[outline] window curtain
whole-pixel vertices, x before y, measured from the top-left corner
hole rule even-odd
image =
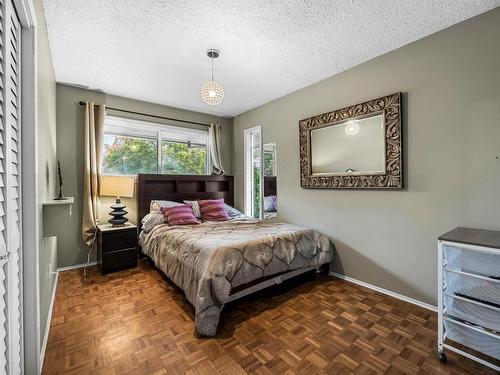
[[[104,124],[105,114],[105,105],[96,106],[92,101],[86,101],[85,118],[84,164],[83,199],[82,236],[84,241],[89,247],[93,247],[96,231],[100,205],[99,194],[99,186]]]
[[[226,174],[222,164],[221,135],[221,126],[217,124],[211,124],[209,128],[208,137],[208,142],[210,157],[211,162],[209,168],[209,174],[214,175],[222,175]]]

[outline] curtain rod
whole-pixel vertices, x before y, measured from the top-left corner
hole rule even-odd
[[[106,109],[127,113],[140,115],[155,118],[174,121],[191,124],[199,125],[207,127],[209,127],[212,125],[208,124],[191,121],[179,119],[167,117],[157,115],[153,115],[145,113],[128,110],[111,107],[106,106]],[[81,101],[78,103],[82,106],[86,106],[86,102]]]

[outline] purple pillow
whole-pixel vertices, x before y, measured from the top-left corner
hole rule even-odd
[[[173,207],[165,207],[161,208],[162,213],[164,214],[165,218],[169,225],[178,225],[201,224],[194,215],[191,205],[187,204]]]
[[[201,215],[203,220],[208,221],[226,221],[230,219],[230,218],[225,208],[224,201],[223,199],[215,199],[213,200],[200,200],[198,201],[200,208]]]

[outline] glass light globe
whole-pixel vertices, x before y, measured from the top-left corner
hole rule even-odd
[[[350,122],[352,123],[347,123],[345,127],[345,131],[346,135],[351,136],[357,135],[359,132],[359,124],[356,122]]]
[[[209,105],[219,105],[223,101],[224,95],[224,90],[223,85],[215,81],[211,80],[204,83],[201,88],[201,97],[204,102]]]

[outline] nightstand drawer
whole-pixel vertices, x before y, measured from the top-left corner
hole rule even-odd
[[[113,251],[131,248],[137,246],[137,231],[134,229],[130,230],[122,230],[106,232],[102,233],[102,249],[103,253],[113,252]]]
[[[138,266],[137,265],[137,259],[138,257],[137,248],[132,248],[130,249],[120,250],[112,252],[103,253],[102,256],[101,273],[106,273]]]

